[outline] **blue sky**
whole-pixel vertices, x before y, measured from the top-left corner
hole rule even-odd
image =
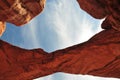
[[[51,52],[60,49],[80,43],[86,41],[91,37],[97,33],[101,31],[100,25],[102,21],[103,20],[98,20],[93,18],[85,12],[80,9],[78,4],[76,0],[47,0],[47,2],[44,10],[42,13],[32,20],[27,24],[20,27],[16,27],[15,25],[7,23],[7,28],[5,32],[1,38],[2,39],[12,44],[23,48],[30,49],[37,48],[41,48],[48,52]],[[78,75],[74,75],[62,73],[57,73],[52,75],[51,75],[37,79],[35,80],[108,80],[110,79],[99,78],[87,76]],[[118,79],[114,79],[112,80],[116,80]]]

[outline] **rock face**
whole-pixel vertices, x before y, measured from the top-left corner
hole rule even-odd
[[[0,80],[31,80],[38,77],[44,76],[57,72],[63,72],[77,74],[87,74],[91,75],[109,77],[113,77],[120,78],[120,37],[120,32],[113,29],[108,29],[110,30],[105,30],[96,35],[88,41],[84,43],[77,45],[61,50],[56,51],[50,54],[48,54],[41,49],[27,50],[16,47],[9,44],[3,41],[0,41]]]
[[[105,21],[103,22],[102,27],[107,30],[104,30],[94,36],[89,40],[88,41],[81,44],[77,45],[61,50],[56,51],[51,53],[52,54],[47,54],[46,52],[41,49],[38,49],[28,50],[17,47],[10,44],[1,40],[0,41],[0,80],[31,80],[35,78],[48,75],[57,72],[63,72],[75,74],[86,74],[105,77],[111,77],[120,78],[120,33],[119,29],[120,17],[119,12],[120,14],[120,1],[118,0],[77,0],[80,4],[81,8],[88,12],[91,15],[96,18],[100,19],[106,17]],[[38,1],[40,4],[44,4],[44,0],[12,0],[14,1],[8,0],[1,0],[0,4],[5,5],[5,7],[4,8],[0,7],[1,11],[0,16],[1,21],[8,21],[17,25],[20,25],[26,23],[23,21],[28,21],[33,17],[40,12],[39,8]],[[10,20],[6,15],[4,19],[1,15],[5,15],[9,14],[7,12],[12,12],[14,14],[18,14],[19,17],[15,16],[12,18],[11,13],[9,15],[11,18]],[[24,16],[24,10],[28,15],[28,12],[31,16],[32,17],[28,20],[22,16]],[[32,5],[37,6],[38,8],[32,9],[35,8],[30,5]],[[17,13],[14,13],[14,10],[17,11]],[[16,2],[22,2],[17,4],[16,3]],[[11,7],[7,7],[11,5],[13,6]],[[20,20],[20,22],[19,22],[15,20]],[[3,13],[5,10],[6,12],[7,13]],[[25,6],[23,5],[21,4],[25,4]]]
[[[22,25],[28,22],[34,17],[40,13],[43,9],[45,4],[45,0],[0,0],[0,21],[4,21],[12,23],[18,26]]]
[[[0,22],[0,36],[3,34],[6,28],[6,26],[5,22],[1,21]]]
[[[0,25],[0,34],[1,36],[5,29],[5,23],[3,22],[7,22],[12,23],[18,26],[22,25],[28,22],[33,18],[39,14],[43,10],[45,3],[46,0],[0,0],[0,22],[1,20]]]
[[[104,24],[103,23],[102,28],[108,29],[108,27],[111,27],[119,31],[120,31],[120,1],[118,0],[83,0],[85,1],[81,0],[77,0],[79,3],[81,8],[91,15],[92,16],[99,19],[107,17],[106,18]],[[106,26],[106,24],[108,25],[112,25],[110,26]]]

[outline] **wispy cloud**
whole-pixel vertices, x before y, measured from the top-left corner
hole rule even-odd
[[[40,35],[43,45],[42,45],[45,50],[46,48],[46,51],[54,51],[54,50],[63,48],[77,44],[83,42],[87,40],[94,35],[102,30],[100,27],[101,21],[93,18],[85,12],[80,9],[78,3],[77,4],[76,0],[50,0],[49,2],[48,0],[44,11],[43,14],[41,14],[40,18],[37,18],[40,20],[38,20],[41,24],[38,25],[44,27],[44,30],[43,28],[37,29],[40,30],[40,34],[44,34],[42,35]],[[48,80],[46,79],[53,80],[81,80],[79,79],[86,80],[109,80],[107,79],[99,78],[87,76],[77,75],[79,76],[67,74],[61,73],[57,73],[59,74],[50,75],[44,78],[37,79],[40,80]],[[53,46],[53,45],[57,45],[58,46]],[[51,37],[49,37],[50,35]],[[52,37],[52,39],[50,38]]]
[[[49,52],[64,48],[70,46],[83,42],[87,40],[91,37],[96,33],[97,33],[101,30],[99,25],[101,24],[101,21],[97,20],[93,18],[85,12],[80,9],[78,4],[76,0],[47,0],[47,3],[45,8],[43,12],[26,25],[24,25],[24,27],[18,29],[13,27],[6,31],[5,34],[5,35],[1,38],[13,43],[15,45],[26,48],[42,48],[46,51]],[[109,79],[104,79],[92,77],[93,78],[80,75],[76,76],[77,75],[73,75],[67,74],[60,73],[56,74],[45,77],[40,78],[35,80],[107,80]],[[8,24],[10,25],[8,26],[14,26],[12,25]],[[11,38],[8,37],[10,36]],[[112,80],[111,78],[110,80]]]
[[[40,47],[40,42],[39,44],[38,36],[36,34],[37,30],[36,25],[37,27],[36,20],[34,19],[31,21],[26,25],[25,24],[22,30],[21,35],[23,39],[24,42],[22,43],[27,44],[22,46],[29,49],[33,48],[37,48]]]
[[[97,32],[99,32],[97,28],[99,27],[97,25],[100,23],[99,20],[96,20],[94,19],[79,8],[79,6],[76,0],[48,0],[46,6],[44,10],[40,15],[35,18],[27,25],[26,24],[22,31],[22,35],[24,40],[24,43],[28,45],[24,46],[23,44],[24,47],[31,48],[31,47],[34,48],[40,47],[44,49],[46,51],[50,52],[55,50],[60,49],[77,44],[83,42],[87,40]],[[29,44],[30,43],[32,44]]]
[[[74,45],[85,41],[89,39],[91,36],[97,32],[98,32],[97,27],[97,26],[90,22],[93,21],[94,21],[94,24],[96,24],[100,23],[99,22],[99,21],[94,19],[88,15],[86,15],[86,13],[80,9],[76,0],[48,0],[45,8],[42,14],[37,17],[36,20],[35,25],[37,22],[37,27],[33,27],[38,31],[35,32],[39,41],[40,44],[41,42],[41,47],[47,51],[50,52],[59,49]],[[96,27],[95,30],[92,28]],[[90,20],[87,19],[89,18]]]

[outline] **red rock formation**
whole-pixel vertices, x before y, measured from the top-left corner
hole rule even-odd
[[[3,34],[6,28],[6,26],[5,22],[0,21],[0,36]]]
[[[105,9],[105,3],[106,5],[105,0],[83,0],[85,1],[81,0],[77,0],[80,5],[80,7],[92,16],[99,19],[104,18],[107,14],[106,10]]]
[[[0,34],[1,36],[5,29],[5,22],[9,22],[14,24],[18,26],[22,25],[28,22],[34,17],[36,16],[43,10],[45,3],[46,0],[0,0]]]
[[[106,17],[105,22],[106,22],[108,23],[104,23],[102,27],[103,28],[107,29],[105,28],[108,27],[112,27],[117,30],[120,31],[120,1],[118,0],[77,0],[79,3],[81,8],[91,15],[92,16],[99,19]],[[104,26],[104,24],[107,25],[105,24],[111,25],[113,26]]]
[[[81,8],[85,10],[93,16],[93,17],[98,18],[102,18],[106,17],[105,21],[103,22],[102,27],[106,29],[91,38],[91,39],[84,43],[77,45],[61,50],[56,51],[50,54],[48,54],[41,49],[26,50],[15,46],[10,45],[10,44],[0,40],[0,80],[30,80],[39,77],[48,75],[57,72],[63,72],[77,74],[86,74],[98,76],[111,77],[120,78],[120,40],[119,23],[120,23],[119,19],[120,1],[118,0],[78,0],[81,5]],[[33,14],[36,14],[37,9],[32,9],[32,1],[34,6],[38,6],[37,2],[38,0],[35,3],[34,0],[21,0],[22,1],[20,5],[19,2],[16,8],[10,7],[12,8],[7,7],[14,4],[13,3],[17,4],[14,0],[12,3],[11,0],[1,0],[0,4],[4,5],[5,7],[4,8],[0,7],[1,10],[7,9],[11,11],[14,10],[18,10],[18,14],[22,11],[27,10],[22,4],[24,4],[29,7],[28,12],[30,11],[29,9],[35,10]],[[15,24],[18,25],[23,23],[24,25],[24,18],[22,14],[20,17],[21,18],[19,23],[17,23],[18,21],[11,20],[10,22]],[[6,15],[5,13],[0,13],[0,19],[3,19],[1,15]],[[2,21],[8,21],[7,15],[4,20]],[[8,5],[6,5],[2,4],[2,3],[6,3]],[[18,16],[16,19],[19,20]],[[6,2],[6,1],[10,3],[9,4],[7,3]],[[20,1],[20,0],[16,0],[16,1]]]
[[[38,15],[43,9],[45,4],[45,0],[0,0],[0,21],[4,21],[12,23],[18,26],[22,25],[28,22],[34,17]]]
[[[120,32],[112,29],[108,29],[110,30],[105,30],[96,35],[88,41],[84,43],[71,47],[61,50],[56,51],[50,54],[48,54],[42,50],[41,49],[27,50],[16,47],[9,44],[3,41],[0,41],[0,80],[30,80],[39,77],[44,76],[57,72],[63,72],[77,74],[87,74],[91,75],[109,77],[113,77],[120,78],[120,37]]]

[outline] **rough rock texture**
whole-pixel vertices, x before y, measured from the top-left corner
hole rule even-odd
[[[87,74],[91,75],[109,77],[113,77],[120,78],[120,37],[120,32],[112,29],[108,29],[110,30],[105,30],[96,35],[88,41],[84,43],[77,45],[61,50],[56,51],[50,54],[48,54],[42,50],[41,49],[27,50],[16,47],[9,44],[1,40],[0,43],[0,80],[30,80],[39,77],[44,76],[57,72],[63,72],[77,74]]]
[[[120,0],[77,0],[79,3],[81,8],[91,15],[92,16],[99,19],[107,17],[106,18],[104,24],[103,23],[102,28],[106,28],[105,29],[109,27],[112,27],[117,30],[120,31]],[[108,25],[112,25],[110,26],[106,26],[106,24]]]
[[[6,22],[12,23],[18,26],[20,26],[28,22],[33,18],[39,14],[43,10],[45,3],[46,0],[0,0],[0,37],[5,30],[5,22]]]
[[[0,36],[3,34],[6,28],[6,26],[5,22],[1,21],[0,22]]]
[[[0,21],[4,21],[12,23],[18,26],[22,25],[28,22],[34,17],[40,13],[43,9],[45,4],[45,0],[0,0]]]
[[[61,50],[56,51],[50,54],[48,54],[41,49],[26,50],[12,45],[1,40],[0,41],[0,80],[30,80],[39,77],[48,75],[57,72],[63,72],[77,74],[86,74],[98,76],[120,78],[120,29],[119,31],[120,24],[119,26],[120,20],[120,14],[119,16],[120,10],[120,1],[118,0],[78,0],[82,9],[86,11],[94,17],[100,19],[106,17],[105,21],[103,22],[102,27],[107,30],[102,31],[96,35],[91,38],[91,39],[84,43],[77,45]],[[6,15],[6,14],[8,12],[12,12],[13,14],[17,14],[14,11],[20,14],[21,12],[35,10],[33,14],[39,14],[36,12],[40,6],[37,3],[39,0],[13,0],[13,2],[10,0],[1,0],[0,3],[1,5],[0,10],[0,19],[5,19],[1,21],[7,21],[9,20],[7,16],[3,18],[1,15]],[[23,12],[19,17],[13,16],[16,18],[14,19],[11,18],[9,22],[13,23],[17,25],[24,24],[24,18],[27,23],[26,17],[25,19],[24,16]],[[15,6],[17,2],[21,1],[21,5],[19,2],[16,7],[7,7],[10,5]],[[29,5],[39,6],[38,7],[38,8],[33,9],[31,8],[35,8]],[[26,5],[25,7],[23,7],[22,3]],[[1,12],[3,11],[2,10],[6,12],[6,13]],[[42,3],[42,0],[39,1]],[[10,3],[8,5],[7,1],[8,2]],[[4,9],[8,9],[7,11]],[[1,7],[6,6],[3,8]],[[26,6],[27,6],[27,9],[26,10]],[[30,14],[31,16],[31,11]],[[17,21],[19,20],[20,22]]]

